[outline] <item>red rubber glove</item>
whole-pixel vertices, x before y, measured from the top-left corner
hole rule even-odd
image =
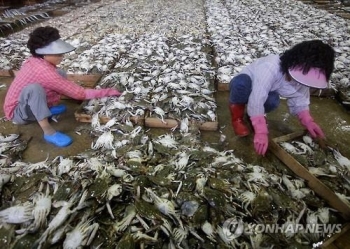
[[[120,96],[121,94],[118,90],[111,88],[107,88],[105,89],[86,89],[85,92],[85,99],[89,99],[100,98],[110,96]]]
[[[308,130],[312,137],[316,138],[317,137],[324,138],[325,136],[322,130],[314,121],[310,114],[309,110],[304,110],[297,114],[300,121],[303,126]]]
[[[266,152],[268,147],[268,131],[265,117],[263,116],[255,116],[250,118],[255,131],[254,140],[254,147],[257,154],[261,155],[265,155]]]

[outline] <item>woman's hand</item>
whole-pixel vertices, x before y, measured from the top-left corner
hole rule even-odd
[[[254,138],[254,147],[257,154],[261,155],[265,155],[266,152],[268,147],[268,131],[265,117],[263,116],[256,116],[250,118],[252,122],[252,124],[254,128],[255,133]]]
[[[108,88],[104,89],[86,89],[85,92],[86,99],[90,99],[99,98],[110,96],[120,96],[121,94],[122,93],[117,90],[112,88]]]
[[[254,138],[254,147],[257,154],[261,155],[265,155],[266,152],[268,147],[268,135],[263,133],[255,133]]]
[[[309,110],[305,110],[298,113],[298,117],[301,123],[309,132],[311,136],[315,138],[317,137],[324,138],[325,136],[322,130],[319,126],[319,125],[315,123],[309,112]]]

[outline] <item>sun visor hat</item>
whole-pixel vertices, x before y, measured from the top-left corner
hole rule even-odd
[[[328,85],[325,74],[322,72],[317,68],[311,68],[308,73],[304,74],[302,68],[294,68],[288,70],[292,78],[302,84],[310,87],[322,89],[327,87]]]
[[[46,46],[35,50],[36,53],[42,55],[57,54],[61,54],[68,53],[76,49],[76,48],[60,39],[57,40],[50,43]]]

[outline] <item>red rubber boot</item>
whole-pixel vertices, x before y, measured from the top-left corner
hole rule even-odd
[[[243,118],[245,109],[245,104],[230,104],[229,108],[231,113],[231,116],[232,126],[236,135],[241,137],[249,135],[249,131],[248,127],[244,124]]]

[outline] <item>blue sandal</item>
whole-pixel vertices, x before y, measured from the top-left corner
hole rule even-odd
[[[53,106],[50,108],[49,109],[52,115],[52,116],[57,115],[64,113],[67,109],[67,107],[65,105],[61,104],[59,105]]]
[[[64,134],[60,132],[55,132],[54,134],[50,135],[44,135],[44,140],[55,145],[59,147],[65,147],[69,145],[73,142],[72,138],[67,135]]]

